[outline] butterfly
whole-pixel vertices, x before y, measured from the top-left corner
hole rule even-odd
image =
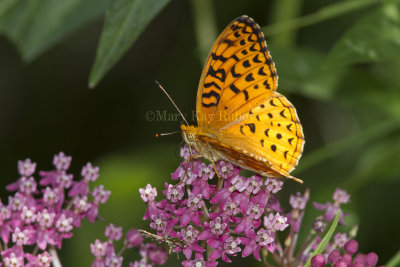
[[[253,19],[247,16],[241,16],[230,23],[220,35],[214,44],[207,58],[199,83],[196,104],[197,127],[183,124],[181,126],[183,138],[189,146],[195,148],[199,155],[209,160],[213,163],[219,160],[225,160],[264,176],[273,177],[286,177],[301,182],[298,178],[291,176],[290,172],[295,168],[302,154],[304,143],[304,137],[301,124],[294,107],[284,96],[276,92],[278,79],[276,69],[268,50],[262,31]]]

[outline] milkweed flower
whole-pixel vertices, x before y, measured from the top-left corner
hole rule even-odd
[[[188,161],[191,153],[186,145],[180,150],[183,161],[171,175],[172,180],[178,181],[175,185],[166,183],[161,201],[157,201],[157,190],[149,184],[139,190],[142,200],[148,206],[143,220],[149,220],[149,227],[156,233],[142,232],[143,237],[151,238],[169,247],[170,251],[184,254],[182,265],[186,267],[215,266],[221,261],[232,262],[236,256],[247,257],[251,255],[257,260],[266,261],[267,254],[272,254],[276,264],[280,266],[284,263],[287,266],[304,266],[320,242],[328,224],[335,216],[340,207],[349,202],[350,196],[345,190],[337,188],[333,195],[333,201],[325,204],[314,203],[314,208],[325,212],[315,219],[305,243],[298,244],[299,231],[304,231],[303,219],[310,196],[310,189],[290,195],[289,199],[283,206],[277,197],[284,181],[270,177],[265,179],[258,175],[248,177],[242,176],[240,168],[228,162],[220,161],[216,163],[216,169],[198,159]],[[323,254],[314,256],[310,261],[313,267],[331,266],[341,260],[349,265],[361,263],[365,266],[376,266],[378,258],[375,253],[364,256],[355,256],[358,246],[352,233],[344,233],[338,232],[325,248]],[[140,261],[131,264],[131,266],[147,266],[153,264],[144,256]],[[276,236],[282,231],[287,237],[281,241]],[[217,177],[217,173],[221,176],[217,184],[213,178]],[[344,223],[345,214],[340,217],[340,222]],[[281,208],[288,202],[290,209]]]
[[[4,266],[49,267],[54,260],[58,261],[56,250],[61,248],[63,241],[72,237],[74,228],[80,227],[82,220],[89,217],[89,212],[92,207],[100,205],[95,200],[89,187],[89,183],[98,178],[98,167],[94,167],[89,163],[83,167],[82,179],[74,180],[72,174],[68,173],[72,158],[61,152],[53,157],[54,170],[46,171],[39,171],[39,180],[34,179],[37,164],[29,159],[18,161],[18,171],[20,176],[17,181],[8,185],[6,189],[15,194],[8,198],[8,203],[0,203],[0,232],[1,254]],[[75,194],[70,193],[83,181],[85,181],[85,187]],[[104,189],[105,195],[110,192]],[[36,247],[32,252],[31,245]],[[91,171],[87,171],[90,166]]]

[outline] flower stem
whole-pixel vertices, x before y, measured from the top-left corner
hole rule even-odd
[[[279,257],[276,253],[273,253],[272,255],[275,261],[278,265],[283,267],[285,266],[283,260],[285,258],[281,257],[283,258]]]
[[[275,267],[275,266],[267,262],[267,255],[269,254],[265,253],[266,254],[262,253],[264,254],[263,257],[263,262],[265,266],[270,267]]]
[[[34,255],[36,255],[39,249],[40,248],[36,245],[32,253]]]
[[[125,251],[127,247],[124,245],[121,249],[118,254],[118,256],[121,256],[124,251]]]
[[[310,231],[306,238],[306,239],[297,253],[295,257],[295,262],[299,262],[301,255],[303,255],[308,243],[311,238],[315,233],[314,231]]]
[[[49,251],[53,259],[52,264],[55,267],[62,267],[62,265],[59,259],[57,251],[54,246],[51,246]]]

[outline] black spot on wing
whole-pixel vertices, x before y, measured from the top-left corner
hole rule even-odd
[[[247,91],[248,90],[246,90],[241,91],[244,93],[245,97],[245,101],[247,101],[249,99],[249,95]]]
[[[249,60],[245,60],[243,63],[243,67],[248,68],[251,66]]]
[[[206,103],[202,102],[202,106],[205,107],[217,106],[220,100],[220,95],[216,92],[212,90],[208,93],[203,93],[202,96],[204,98],[208,98],[215,97],[216,101],[217,102]]]
[[[237,78],[241,76],[241,74],[237,74],[235,70],[235,64],[231,69],[231,71],[232,77]]]
[[[231,25],[231,29],[234,31],[235,31],[241,28],[241,27],[236,24],[232,24],[234,25]]]
[[[208,75],[209,75],[221,81],[221,82],[225,82],[226,76],[225,70],[223,69],[214,70],[212,66],[210,66],[208,71],[207,74]]]
[[[246,34],[251,33],[251,31],[247,31],[247,29],[246,31],[247,27],[245,27],[242,29],[242,33]]]
[[[261,66],[258,72],[258,74],[263,76],[267,76],[267,75],[264,71],[264,66]]]
[[[248,74],[245,78],[245,79],[247,82],[254,81],[255,80],[252,73]]]
[[[253,42],[257,40],[253,40],[252,37],[254,34],[250,34],[252,35],[249,35],[247,39],[249,42]]]
[[[250,46],[249,50],[253,52],[259,51],[255,48],[256,44],[255,42],[252,46]]]
[[[233,45],[234,43],[234,41],[228,39],[224,39],[222,42],[227,44],[228,46],[229,47]]]
[[[270,84],[269,86],[268,80],[266,80],[263,82],[263,86],[264,85],[266,89],[270,89]]]
[[[253,62],[256,63],[262,63],[262,61],[258,59],[259,54],[258,54],[253,58]]]
[[[255,130],[256,128],[254,123],[250,123],[248,124],[244,124],[249,127],[250,131],[253,133],[255,133]]]
[[[239,93],[241,91],[233,84],[232,83],[229,87],[235,94]]]
[[[244,136],[245,134],[243,131],[243,125],[241,125],[240,127],[240,131]]]
[[[225,57],[221,55],[217,56],[215,53],[211,53],[212,59],[214,60],[218,60],[222,62],[226,62],[227,61],[227,57],[226,59]]]
[[[203,107],[207,107],[208,108],[209,107],[216,106],[219,104],[217,103],[204,103],[203,101],[202,105]]]
[[[209,88],[209,87],[213,86],[220,90],[221,90],[221,88],[218,84],[213,81],[209,83],[205,83],[204,86],[205,88]]]

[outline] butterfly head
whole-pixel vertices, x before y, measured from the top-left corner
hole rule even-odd
[[[181,126],[183,138],[188,145],[194,145],[197,141],[197,137],[199,130],[197,127],[193,126],[188,126],[184,124],[181,125]]]

